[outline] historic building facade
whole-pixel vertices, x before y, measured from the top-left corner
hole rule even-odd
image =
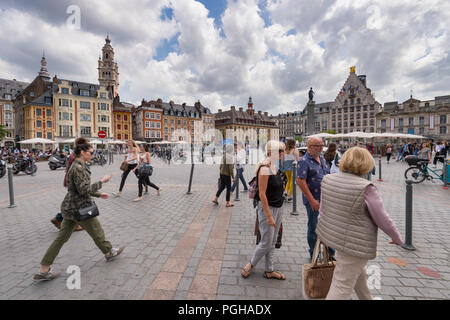
[[[134,140],[146,141],[150,142],[161,141],[163,136],[162,126],[163,112],[162,107],[157,104],[153,101],[148,102],[143,99],[140,106],[138,106],[134,112],[132,117],[133,135]]]
[[[113,122],[114,140],[121,140],[126,141],[132,139],[133,135],[132,128],[132,117],[135,110],[135,106],[129,103],[120,102],[120,97],[117,95],[113,100]]]
[[[281,140],[290,139],[294,139],[302,135],[303,131],[303,111],[296,111],[294,112],[288,112],[284,114],[280,114],[277,116],[270,116],[276,123],[279,128],[279,135]]]
[[[249,144],[256,145],[263,144],[270,140],[279,140],[279,133],[280,129],[277,125],[275,120],[270,118],[267,112],[262,113],[261,111],[255,112],[253,105],[252,99],[250,96],[247,109],[245,112],[242,107],[237,110],[235,106],[231,106],[230,111],[222,111],[220,108],[215,115],[215,128],[222,133],[223,139],[232,140],[235,142],[240,142],[245,145]]]
[[[65,140],[68,138],[79,137],[96,138],[100,131],[106,132],[108,138],[113,138],[114,134],[113,131],[112,92],[105,87],[95,84],[86,83],[75,81],[58,79],[56,76],[53,80],[54,87],[53,98],[55,108],[56,124],[56,136],[57,140]]]
[[[450,95],[436,97],[432,100],[421,101],[412,97],[402,103],[394,102],[385,103],[381,112],[377,114],[377,133],[401,133],[421,135],[437,140],[450,140]]]
[[[367,86],[367,80],[365,75],[356,75],[355,67],[351,67],[349,75],[344,85],[333,102],[328,102],[317,104],[311,98],[304,110],[304,131],[306,136],[329,130],[333,130],[337,133],[348,133],[356,131],[376,133],[376,115],[381,109],[381,104],[376,101],[371,91]]]
[[[5,129],[9,131],[9,132],[3,140],[4,141],[0,141],[0,145],[13,146],[14,144],[14,140],[16,135],[15,130],[15,122],[14,101],[16,94],[23,90],[24,88],[28,86],[28,83],[15,80],[0,79],[0,125],[3,125]]]

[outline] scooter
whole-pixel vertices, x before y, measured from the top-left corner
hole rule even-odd
[[[49,160],[48,164],[50,169],[52,170],[56,170],[57,168],[64,167],[65,169],[67,161],[66,157],[59,155],[60,156],[52,155]]]

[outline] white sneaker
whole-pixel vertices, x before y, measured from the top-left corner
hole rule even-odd
[[[110,252],[107,254],[105,256],[107,262],[112,260],[119,255],[120,255],[123,250],[124,250],[125,246],[121,246],[118,248],[112,248]]]
[[[116,197],[120,197],[122,193],[123,192],[117,191],[119,192],[113,192],[112,194]]]

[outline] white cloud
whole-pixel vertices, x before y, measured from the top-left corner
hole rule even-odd
[[[265,7],[272,23],[266,28],[259,7],[261,0],[229,0],[222,16],[221,30],[217,29],[205,5],[193,0],[136,0],[131,4],[120,0],[100,1],[78,0],[81,11],[81,31],[70,31],[66,26],[65,0],[49,6],[47,1],[16,1],[23,6],[0,11],[0,77],[21,80],[32,80],[39,70],[42,50],[46,51],[49,72],[63,78],[93,82],[97,81],[97,59],[103,45],[105,36],[109,32],[119,65],[120,79],[120,93],[122,100],[138,103],[144,98],[148,100],[159,98],[192,104],[198,100],[215,111],[219,108],[226,109],[231,105],[246,107],[248,97],[252,96],[256,109],[273,113],[300,110],[306,104],[309,87],[314,87],[317,102],[333,101],[348,75],[350,65],[356,65],[358,73],[366,73],[369,87],[374,91],[379,102],[408,99],[411,88],[417,98],[426,99],[449,93],[445,83],[450,83],[449,36],[450,2],[443,0],[426,0],[422,2],[369,0],[356,1],[342,0],[267,0]],[[178,34],[177,50],[168,54],[163,61],[155,61],[158,47]],[[173,19],[161,21],[161,10],[167,7],[173,9]]]

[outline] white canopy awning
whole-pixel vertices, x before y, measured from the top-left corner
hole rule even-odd
[[[110,141],[106,143],[108,144],[126,144],[126,142],[118,140],[113,140],[115,141]]]
[[[50,140],[41,138],[33,138],[35,139],[30,139],[21,141],[18,143],[23,144],[55,144],[58,142]]]

